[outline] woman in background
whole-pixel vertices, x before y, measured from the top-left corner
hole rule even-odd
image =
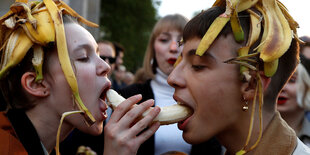
[[[184,16],[177,14],[172,15],[168,15],[160,19],[155,25],[151,34],[145,55],[142,69],[139,70],[139,76],[144,78],[137,80],[139,83],[134,84],[120,90],[119,93],[126,98],[136,94],[142,94],[142,101],[153,99],[155,100],[155,105],[161,107],[176,104],[173,97],[174,88],[168,85],[167,80],[168,75],[172,72],[175,63],[183,47],[177,43],[182,39],[183,28],[188,21]],[[175,151],[183,152],[189,154],[219,154],[221,151],[221,146],[214,140],[209,141],[200,145],[190,145],[183,140],[181,131],[178,129],[176,124],[169,125],[161,126],[154,136],[153,136],[143,144],[138,151],[139,155],[152,154],[159,155],[166,152]],[[205,149],[201,149],[202,146]],[[200,152],[205,151],[207,152]]]

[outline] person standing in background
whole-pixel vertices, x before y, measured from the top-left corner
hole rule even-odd
[[[111,76],[114,70],[115,70],[116,56],[116,51],[114,46],[112,42],[105,40],[101,41],[99,41],[98,44],[100,58],[102,58],[111,68],[111,70],[108,75],[110,80],[111,80]]]
[[[301,39],[301,40],[305,42],[305,44],[300,44],[300,51],[306,58],[310,59],[310,37],[308,36],[303,36],[299,38]]]
[[[277,109],[280,113],[282,117],[288,124],[291,127],[295,130],[296,134],[299,138],[302,141],[308,146],[310,146],[310,121],[306,114],[310,109],[310,60],[301,54],[300,59],[301,63],[298,66],[296,71],[285,85],[280,94],[278,98],[277,105]]]
[[[119,93],[126,98],[135,94],[142,94],[142,101],[149,99],[155,99],[155,105],[161,107],[176,104],[173,97],[174,88],[168,85],[167,80],[168,75],[170,74],[179,55],[182,48],[178,43],[182,38],[183,29],[188,20],[184,16],[177,14],[172,15],[168,15],[160,19],[155,25],[151,34],[147,47],[142,68],[140,71],[146,81],[140,83],[136,83],[120,90]],[[154,136],[141,145],[140,149],[138,151],[138,155],[159,155],[171,151],[183,152],[187,154],[219,154],[221,151],[221,146],[215,141],[212,140],[200,145],[191,145],[185,142],[182,137],[181,131],[178,129],[176,124],[161,126]],[[201,152],[203,146],[205,152]]]
[[[116,67],[114,68],[119,69],[117,68],[121,65],[123,65],[123,59],[125,50],[123,46],[119,43],[115,42],[113,42],[114,47],[116,52],[116,64],[115,62],[116,66],[115,64]]]

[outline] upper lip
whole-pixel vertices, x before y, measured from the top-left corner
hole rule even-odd
[[[287,99],[287,97],[283,96],[280,95],[278,98],[278,100],[281,99]]]
[[[104,101],[106,98],[106,93],[111,87],[111,82],[109,81],[105,83],[100,92],[102,92],[100,94],[100,98]]]
[[[174,100],[180,104],[185,105],[189,107],[190,107],[190,105],[182,99],[178,97],[178,96],[174,94],[173,96]]]

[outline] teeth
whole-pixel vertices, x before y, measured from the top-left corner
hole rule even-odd
[[[183,105],[182,106],[180,102],[177,103],[179,104],[170,105],[172,106],[161,107],[161,110],[157,117],[153,120],[155,122],[159,121],[161,125],[166,125],[176,123],[181,121],[187,118],[192,115],[192,110],[189,108]],[[124,101],[125,101],[125,98],[124,98],[115,91],[111,89],[110,88],[107,92],[107,104],[113,109],[115,109],[118,105]],[[152,107],[142,114],[143,117],[147,115],[153,108]]]

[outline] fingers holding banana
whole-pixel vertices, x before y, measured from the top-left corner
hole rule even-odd
[[[137,95],[127,99],[123,101],[113,108],[115,110],[112,114],[111,118],[105,126],[104,131],[106,144],[105,142],[105,154],[135,154],[141,144],[155,133],[155,132],[159,127],[160,124],[158,122],[152,124],[153,119],[159,114],[161,108],[156,107],[149,111],[149,112],[145,117],[141,117],[143,112],[144,112],[148,109],[154,104],[154,100],[149,100],[142,103],[138,105],[134,105],[142,99],[141,95]]]

